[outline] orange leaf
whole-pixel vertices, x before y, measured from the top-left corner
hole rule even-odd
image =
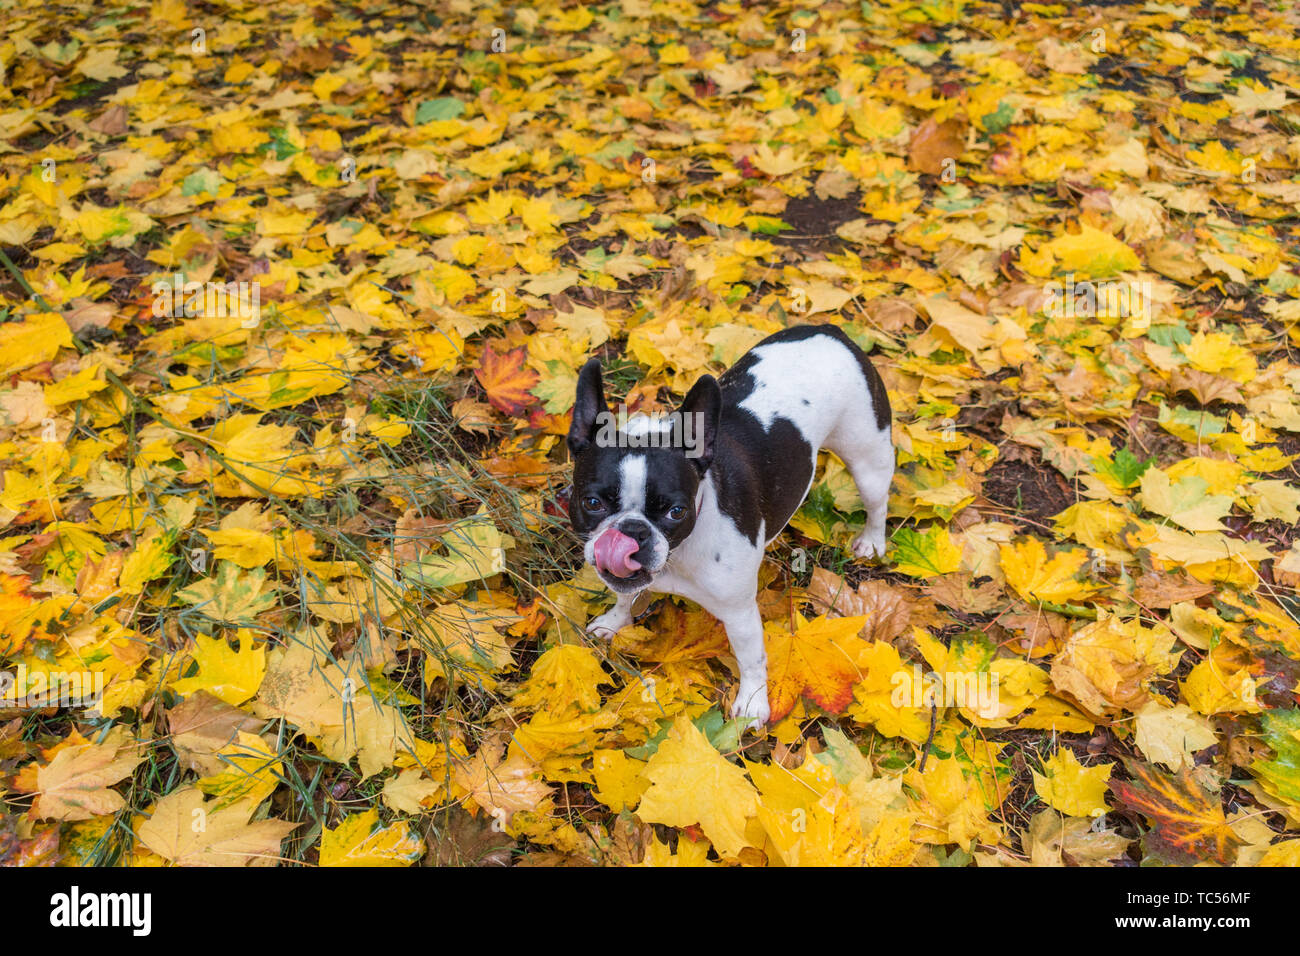
[[[820,617],[810,622],[801,622],[793,634],[779,625],[770,625],[766,629],[771,720],[774,724],[790,713],[800,696],[805,697],[830,714],[840,714],[853,700],[853,687],[863,675],[856,663],[859,649],[866,644],[857,636],[867,618],[863,617],[826,618]]]
[[[1111,790],[1121,805],[1146,817],[1150,828],[1144,839],[1144,848],[1147,853],[1173,865],[1185,865],[1207,860],[1230,865],[1241,842],[1228,824],[1219,800],[1204,791],[1185,766],[1176,776],[1161,772],[1142,762],[1126,759],[1124,763],[1133,781],[1112,781]]]
[[[31,582],[28,577],[0,573],[0,653],[10,654],[21,648],[31,633],[35,622],[27,613],[35,602],[26,590]]]
[[[913,132],[908,149],[908,163],[910,168],[921,173],[937,176],[943,174],[945,161],[955,162],[965,149],[966,123],[956,117],[938,124],[933,118],[929,118]]]
[[[495,408],[510,416],[521,416],[537,399],[529,391],[541,378],[535,371],[525,366],[527,351],[523,346],[504,353],[496,353],[489,344],[485,349],[479,368],[475,370],[475,376],[484,389],[489,403]]]
[[[118,579],[124,564],[126,554],[124,550],[117,549],[109,552],[98,563],[89,557],[76,577],[75,588],[80,600],[75,609],[84,612],[99,604],[118,590]]]
[[[655,618],[649,633],[642,636],[633,631],[624,631],[614,638],[614,648],[644,661],[662,663],[675,663],[710,659],[730,652],[723,624],[703,610],[689,610],[666,602],[664,607]]]

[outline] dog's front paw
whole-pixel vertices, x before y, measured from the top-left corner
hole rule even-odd
[[[624,614],[613,610],[599,616],[587,624],[586,631],[592,636],[606,640],[611,640],[619,631],[632,623],[630,615]]]
[[[730,719],[747,719],[743,729],[761,731],[771,717],[766,684],[752,688],[742,685],[730,709]]]
[[[877,558],[884,559],[887,548],[886,539],[883,530],[874,533],[869,530],[865,530],[855,537],[851,545],[852,552],[858,557],[868,559]]]

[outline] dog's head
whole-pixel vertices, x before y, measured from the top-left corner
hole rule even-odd
[[[614,415],[606,404],[599,361],[592,358],[580,371],[571,426],[567,440],[575,465],[569,512],[574,529],[584,541],[584,555],[612,590],[629,593],[645,587],[664,566],[671,551],[689,536],[695,525],[697,493],[701,479],[712,463],[721,405],[721,391],[715,379],[707,374],[695,383],[676,412],[660,417]]]

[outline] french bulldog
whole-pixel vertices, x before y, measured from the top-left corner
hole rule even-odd
[[[866,526],[851,544],[855,556],[884,557],[887,501],[895,465],[889,400],[883,382],[863,351],[842,330],[829,324],[789,327],[762,340],[719,378],[703,374],[671,416],[615,416],[606,405],[599,359],[590,359],[580,371],[567,443],[575,465],[569,511],[572,526],[584,543],[584,556],[616,596],[614,607],[588,624],[588,633],[606,639],[632,623],[633,603],[642,591],[675,594],[695,602],[724,623],[729,644],[739,664],[740,683],[730,714],[759,729],[770,715],[763,627],[756,600],[758,572],[765,550],[800,507],[812,486],[819,449],[830,449],[847,465],[866,508]]]

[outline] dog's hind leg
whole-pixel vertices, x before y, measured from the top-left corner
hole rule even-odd
[[[865,528],[852,542],[852,553],[863,558],[884,557],[886,549],[886,521],[889,493],[895,467],[895,455],[890,428],[877,429],[871,420],[850,420],[846,418],[839,423],[824,444],[844,462],[853,478],[864,504],[867,518]]]

